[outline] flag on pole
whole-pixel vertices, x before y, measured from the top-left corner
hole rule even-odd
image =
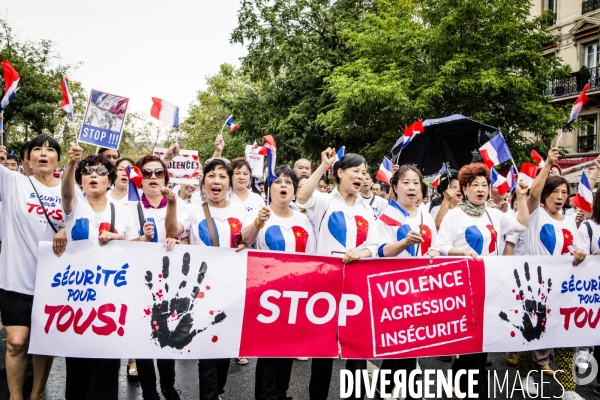
[[[388,183],[386,184],[391,185],[390,180],[392,176],[393,165],[391,161],[384,157],[383,161],[382,162],[376,175],[376,179],[383,182]]]
[[[479,151],[483,159],[483,162],[490,168],[494,167],[493,166],[501,164],[511,159],[512,156],[504,139],[502,134],[498,134],[493,138],[482,146],[480,147]]]
[[[545,162],[540,154],[534,149],[532,149],[531,152],[531,156],[540,168],[542,168],[545,164]]]
[[[256,140],[255,140],[251,148],[251,150],[255,150],[259,147]]]
[[[138,190],[141,186],[142,182],[142,176],[141,172],[138,167],[134,166],[127,166],[125,170],[127,175],[129,179],[128,194],[128,201],[142,201],[139,195]]]
[[[443,174],[447,173],[447,169],[445,163],[440,170],[437,176],[431,184],[432,187],[437,188],[441,180],[441,178],[443,175]]]
[[[71,94],[68,87],[68,78],[64,75],[59,83],[59,87],[61,91],[62,95],[62,99],[59,104],[59,107],[63,109],[70,117],[74,121],[74,108]]]
[[[276,179],[275,172],[274,174],[276,163],[276,143],[271,135],[264,135],[265,143],[261,150],[257,153],[263,155],[267,157],[267,169],[266,167],[267,174],[268,186]]]
[[[405,126],[404,137],[404,141],[402,145],[401,150],[402,150],[407,146],[408,146],[413,139],[419,134],[425,131],[421,120],[418,120],[409,126]]]
[[[230,128],[230,132],[234,132],[235,130],[239,129],[239,126],[233,123],[233,114],[229,116],[230,117],[226,120],[225,124]],[[266,135],[269,136],[271,135]]]
[[[578,188],[577,194],[575,195],[571,201],[581,210],[588,213],[592,213],[593,194],[586,174],[584,170],[581,176],[580,182]]]
[[[5,85],[5,92],[3,97],[0,103],[0,111],[4,109],[8,104],[16,95],[20,78],[19,74],[17,72],[8,60],[3,60],[1,63]]]
[[[155,97],[151,97],[153,104],[150,112],[151,116],[178,129],[179,125],[179,107],[169,102]]]
[[[403,224],[410,215],[410,213],[402,207],[393,199],[391,199],[387,207],[380,216],[379,220],[389,226],[402,226]]]
[[[345,146],[342,146],[336,153],[335,158],[335,162],[339,161],[340,159],[344,157],[345,153]]]
[[[579,96],[574,103],[572,108],[569,120],[563,128],[563,132],[576,120],[578,116],[581,111],[585,106],[588,100],[588,96],[587,96],[586,92],[590,87],[589,83],[584,86],[582,91]]]
[[[507,179],[501,175],[494,169],[492,167],[491,172],[491,186],[496,188],[497,190],[499,195],[502,195],[508,192],[510,188]]]
[[[529,163],[523,163],[520,169],[520,171],[518,177],[518,181],[523,180],[527,185],[527,187],[531,187],[532,184],[537,174],[537,166],[533,164]]]
[[[516,179],[517,172],[515,168],[511,166],[507,175],[506,179],[510,189],[509,188],[509,193],[511,193],[515,191],[517,182]]]

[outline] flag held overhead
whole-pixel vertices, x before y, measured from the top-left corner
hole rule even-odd
[[[229,127],[230,131],[230,132],[234,132],[235,130],[239,129],[239,126],[234,123],[233,122],[233,114],[229,116],[230,117],[226,120],[225,124]]]
[[[20,78],[19,74],[17,72],[8,60],[4,60],[1,62],[2,68],[3,76],[5,84],[5,90],[4,95],[0,103],[0,111],[4,109],[8,104],[16,95]]]
[[[68,87],[68,78],[64,75],[59,83],[59,87],[61,91],[62,95],[62,99],[59,104],[59,107],[63,109],[69,116],[74,121],[74,107],[72,97]]]
[[[390,181],[392,176],[393,165],[391,161],[384,157],[384,158],[381,164],[377,173],[376,178],[377,179],[388,184],[389,185],[391,185]]]
[[[505,141],[502,134],[498,134],[493,138],[482,146],[480,147],[479,151],[483,159],[483,162],[490,168],[496,165],[501,164],[511,159],[512,157]]]
[[[402,145],[401,150],[402,150],[409,145],[412,140],[419,134],[425,131],[424,130],[423,124],[421,120],[417,120],[417,121],[412,124],[413,125],[407,126],[405,128],[404,137],[404,141]]]
[[[578,188],[577,194],[573,198],[571,201],[581,210],[588,213],[592,213],[593,194],[586,174],[583,172],[581,176],[580,182]]]
[[[563,128],[563,132],[575,121],[583,108],[584,108],[588,101],[588,97],[586,92],[590,87],[589,83],[584,86],[582,91],[579,96],[574,103],[572,108],[569,120]]]
[[[179,126],[179,107],[167,101],[163,100],[159,98],[152,97],[153,104],[151,108],[150,114],[155,118],[176,128],[180,127]]]

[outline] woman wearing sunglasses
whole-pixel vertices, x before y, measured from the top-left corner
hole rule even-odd
[[[246,245],[242,242],[242,223],[247,215],[246,209],[241,205],[228,200],[227,196],[232,184],[232,170],[228,160],[220,158],[215,158],[207,161],[203,170],[203,176],[201,188],[206,195],[206,204],[214,227],[215,237],[211,236],[209,227],[202,204],[193,203],[178,213],[178,206],[175,194],[165,187],[163,192],[168,201],[166,222],[167,234],[174,237],[189,231],[191,245],[244,249]],[[200,386],[200,400],[217,400],[224,391],[230,362],[230,359],[203,359],[198,362]]]
[[[20,398],[28,365],[27,355],[31,323],[31,315],[37,265],[38,246],[40,241],[51,241],[56,231],[64,227],[64,222],[61,207],[60,181],[53,176],[53,172],[57,166],[61,150],[57,140],[41,134],[33,139],[27,145],[28,158],[33,174],[31,178],[0,166],[0,200],[3,206],[3,247],[0,256],[0,313],[7,333],[6,350],[6,372],[8,388],[12,398]],[[31,399],[42,399],[45,385],[52,365],[53,357],[33,355],[33,383]]]
[[[113,240],[136,240],[140,239],[134,216],[127,205],[110,203],[106,193],[116,178],[115,166],[107,159],[100,155],[92,155],[82,160],[83,149],[77,146],[69,149],[69,161],[61,185],[67,237],[68,241],[89,240],[102,246]],[[66,400],[77,399],[118,399],[118,375],[120,360],[110,359],[70,358],[66,357],[66,370],[67,374],[65,396]],[[76,183],[82,187],[85,197],[77,194]],[[149,240],[145,236],[141,240]]]
[[[288,166],[278,166],[274,172],[276,179],[270,184],[270,193],[271,201],[269,205],[251,213],[244,222],[243,239],[245,243],[254,243],[257,249],[276,251],[310,253],[315,253],[315,239],[312,227],[307,217],[299,211],[292,210],[290,206],[298,185],[298,180],[293,170]],[[256,365],[255,386],[255,400],[283,399],[287,397],[293,362],[293,358],[259,358]]]

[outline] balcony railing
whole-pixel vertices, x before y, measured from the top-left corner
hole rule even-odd
[[[592,11],[596,10],[600,8],[600,0],[587,0],[582,3],[582,14],[585,14]]]
[[[547,88],[544,92],[544,94],[556,98],[564,97],[579,94],[585,85],[588,83],[590,84],[590,91],[600,89],[600,67],[597,67],[588,69],[585,75],[580,72],[574,72],[571,76],[550,81]]]

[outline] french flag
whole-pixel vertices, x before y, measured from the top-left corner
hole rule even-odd
[[[257,153],[263,155],[267,157],[267,169],[266,167],[268,184],[269,186],[276,178],[274,172],[276,164],[276,143],[271,135],[264,135],[265,143],[261,150]]]
[[[155,118],[172,126],[178,129],[179,125],[179,107],[171,103],[164,100],[158,98],[152,97],[153,104],[151,108],[150,114]]]
[[[402,226],[403,224],[410,215],[410,213],[402,207],[393,199],[391,199],[387,207],[380,216],[379,220],[389,226]]]
[[[543,167],[545,164],[545,162],[540,154],[534,149],[532,149],[531,152],[531,156],[540,168],[544,168]]]
[[[20,78],[19,74],[17,72],[7,59],[1,62],[5,84],[5,92],[3,97],[0,103],[0,111],[4,109],[8,104],[16,95]]]
[[[239,129],[239,126],[233,123],[233,114],[229,116],[230,117],[226,120],[225,124],[229,127],[230,131],[230,132],[234,132],[235,130]]]
[[[443,165],[437,176],[431,184],[432,187],[437,188],[441,180],[441,178],[447,171],[446,165]]]
[[[344,157],[345,153],[345,146],[342,146],[337,152],[335,156],[335,162],[339,161],[340,159]]]
[[[138,202],[142,200],[139,195],[138,190],[141,186],[142,182],[142,176],[141,172],[138,167],[134,166],[127,166],[125,170],[126,174],[129,179],[128,194],[128,201],[136,201]]]
[[[516,188],[516,184],[517,182],[516,180],[517,172],[514,167],[511,166],[507,175],[506,179],[510,189],[509,190],[510,193],[514,192]]]
[[[404,139],[401,149],[402,150],[407,146],[408,146],[413,139],[419,134],[425,131],[424,130],[423,124],[421,120],[418,120],[409,126],[405,126]]]
[[[581,111],[587,103],[588,99],[586,92],[590,87],[589,83],[584,86],[584,87],[581,93],[574,103],[571,112],[569,120],[563,128],[563,132],[576,120]]]
[[[386,183],[391,186],[390,180],[392,176],[393,165],[391,161],[384,157],[384,159],[382,162],[376,175],[376,179]]]
[[[593,195],[587,176],[584,171],[581,176],[581,179],[578,187],[578,191],[572,201],[578,208],[585,212],[590,213],[592,212]]]
[[[510,187],[508,182],[506,178],[499,174],[496,170],[492,168],[491,171],[491,186],[496,188],[498,191],[498,195],[502,195],[506,193],[510,190]]]
[[[481,155],[485,164],[490,168],[494,167],[493,166],[501,164],[511,159],[512,156],[504,139],[502,134],[498,134],[479,149]]]
[[[74,121],[74,111],[72,97],[68,87],[68,78],[64,75],[59,83],[59,87],[61,91],[62,95],[62,99],[59,104],[59,107],[63,109],[70,117]]]
[[[535,179],[537,174],[537,166],[533,164],[529,163],[523,163],[521,166],[520,171],[518,177],[518,181],[523,180],[527,185],[527,187],[531,187],[531,186]]]

